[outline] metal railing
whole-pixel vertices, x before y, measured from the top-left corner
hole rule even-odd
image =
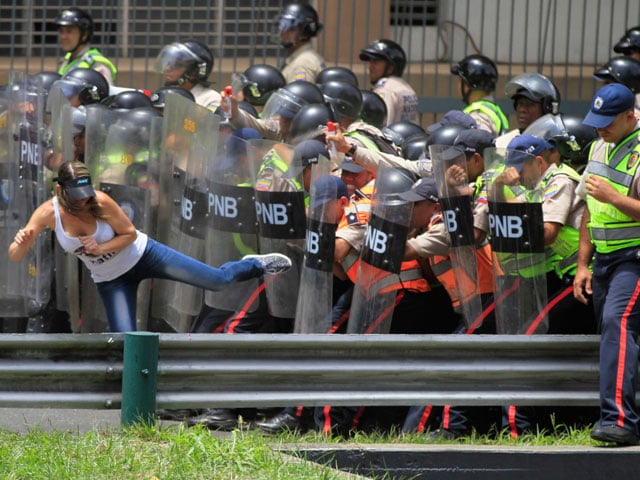
[[[449,403],[460,405],[501,405],[509,403],[524,405],[594,406],[598,404],[599,336],[407,335],[271,335],[158,334],[157,384],[156,401],[159,408],[195,408],[220,406],[255,407],[342,405],[443,405]],[[123,402],[124,342],[126,334],[3,334],[0,338],[0,407],[120,408]]]

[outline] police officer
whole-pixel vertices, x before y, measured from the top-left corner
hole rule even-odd
[[[238,75],[234,74],[232,81],[233,90],[239,100],[243,100],[253,106],[260,112],[273,92],[285,86],[287,82],[281,72],[273,66],[264,64],[259,64],[248,67],[243,73]]]
[[[104,77],[92,69],[79,67],[69,71],[59,80],[54,83],[54,86],[59,86],[63,94],[68,98],[71,105],[76,107],[80,105],[86,106],[92,104],[99,103],[109,96],[109,85]],[[57,112],[52,112],[52,114],[57,114]]]
[[[221,97],[220,93],[210,87],[211,83],[207,80],[212,70],[214,63],[214,57],[208,46],[199,41],[191,39],[184,41],[177,41],[163,47],[156,59],[155,66],[155,71],[163,75],[164,86],[179,86],[191,92],[197,104],[205,107],[213,111],[220,105]]]
[[[91,68],[102,74],[109,84],[113,85],[117,74],[117,70],[113,63],[96,48],[90,45],[94,29],[94,23],[91,16],[82,9],[74,7],[63,10],[55,21],[59,31],[59,39],[61,47],[65,53],[57,73],[63,75],[76,68]]]
[[[636,405],[636,385],[638,369],[638,350],[637,339],[640,326],[640,303],[637,298],[640,281],[640,237],[637,232],[640,225],[640,196],[638,192],[638,172],[640,153],[640,125],[634,115],[635,97],[628,88],[620,84],[609,84],[596,91],[584,123],[596,128],[600,137],[592,146],[587,168],[588,174],[586,179],[587,207],[580,228],[580,245],[577,271],[574,281],[574,296],[585,304],[591,295],[601,334],[600,353],[600,418],[591,432],[592,439],[623,445],[638,443],[640,419]],[[593,275],[589,268],[593,258]]]
[[[387,108],[383,99],[376,93],[369,90],[361,90],[363,101],[361,115],[363,121],[381,130],[387,123]]]
[[[512,99],[516,116],[517,128],[497,137],[496,142],[496,148],[506,148],[509,142],[527,128],[535,120],[548,113],[557,114],[559,110],[560,96],[558,89],[549,78],[539,73],[523,73],[511,79],[505,86],[505,94]]]
[[[416,91],[402,77],[407,60],[406,55],[401,46],[392,40],[381,39],[374,41],[361,50],[359,57],[361,61],[368,62],[368,72],[373,91],[382,97],[387,107],[387,124],[399,121],[419,122],[417,108],[418,104]]]
[[[606,84],[616,82],[621,83],[629,88],[636,96],[636,103],[635,108],[636,116],[640,119],[640,61],[630,56],[623,56],[621,57],[615,57],[611,59],[605,64],[594,71],[594,78]]]
[[[319,34],[323,27],[318,18],[318,14],[313,7],[306,3],[291,3],[286,6],[276,19],[280,45],[286,49],[288,55],[283,64],[281,71],[287,83],[299,80],[314,82],[319,72],[326,67],[323,57],[312,47],[311,40]]]
[[[458,64],[451,67],[451,73],[459,77],[459,87],[463,100],[466,105],[463,111],[472,116],[480,128],[486,130],[496,137],[505,133],[509,130],[508,119],[500,107],[495,103],[494,94],[498,77],[498,72],[495,63],[486,56],[475,54],[463,58]]]

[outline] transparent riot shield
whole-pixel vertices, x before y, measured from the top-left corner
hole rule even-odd
[[[47,98],[46,111],[50,114],[49,133],[52,146],[52,152],[50,156],[47,160],[47,167],[54,171],[64,162],[73,160],[74,156],[74,152],[72,126],[72,107],[68,99],[64,94],[60,84],[54,83]]]
[[[138,230],[144,230],[149,224],[148,218],[151,214],[151,196],[149,172],[156,171],[158,158],[151,153],[152,121],[160,118],[159,113],[151,109],[112,110],[100,105],[92,105],[87,110],[87,115],[85,132],[86,139],[85,162],[90,169],[94,185],[115,200]],[[83,331],[104,331],[106,327],[106,317],[96,288],[88,275],[84,275],[82,300],[88,306],[97,303],[100,308],[83,308]],[[149,297],[147,293],[138,295],[137,323],[141,326],[146,326]]]
[[[466,326],[471,326],[476,318],[482,313],[482,303],[478,288],[478,271],[474,233],[472,208],[473,198],[468,179],[465,152],[460,148],[444,145],[430,145],[429,150],[433,168],[433,176],[436,182],[443,211],[444,222],[451,239],[451,248],[450,252],[451,264],[456,283],[456,291]]]
[[[312,170],[309,207],[307,218],[306,243],[294,325],[294,333],[328,333],[332,325],[331,316],[333,288],[333,269],[335,245],[335,234],[339,218],[337,214],[343,210],[335,201],[337,194],[337,187],[335,182],[330,181],[331,164],[328,159],[321,157],[318,162],[312,166]]]
[[[347,329],[347,333],[389,333],[398,290],[398,284],[402,281],[401,270],[413,204],[402,200],[396,195],[401,191],[387,190],[382,191],[379,187],[380,179],[397,176],[395,169],[381,164],[376,174],[377,182],[376,191],[373,196],[371,214],[364,236]],[[402,188],[402,191],[408,189],[410,185]]]
[[[163,123],[163,149],[161,154],[158,214],[158,238],[171,247],[198,260],[205,261],[205,236],[208,211],[207,172],[208,164],[217,151],[219,120],[211,111],[177,95],[171,95],[167,98]],[[154,317],[163,319],[178,332],[188,332],[194,316],[200,312],[204,301],[204,290],[185,284],[163,280],[154,282],[152,312]]]
[[[493,253],[494,277],[494,290],[497,330],[499,334],[518,334],[545,333],[548,328],[548,320],[542,313],[547,301],[546,276],[542,206],[543,193],[538,187],[539,175],[531,174],[535,169],[535,157],[522,151],[493,148],[485,150],[484,155],[491,182],[488,187],[490,241]]]
[[[13,187],[13,193],[9,208],[8,229],[14,233],[21,227],[25,225],[37,207],[49,197],[49,184],[50,178],[43,164],[44,144],[44,124],[43,120],[46,92],[29,82],[25,76],[13,74],[10,82],[9,105],[9,126],[10,130],[9,155],[12,164],[10,182]],[[8,285],[10,294],[24,297],[27,316],[36,315],[43,311],[50,298],[53,270],[53,252],[51,232],[46,229],[36,240],[33,246],[21,262],[10,262],[8,270],[10,277]]]
[[[301,180],[288,171],[293,151],[291,146],[266,140],[250,140],[250,161],[254,166],[251,170],[255,172],[255,206],[259,230],[259,249],[261,253],[278,252],[286,255],[292,259],[292,268],[285,273],[265,279],[265,289],[270,315],[282,318],[294,318],[296,308],[301,270],[303,262],[306,223],[305,200],[305,193],[302,187]]]
[[[231,140],[227,140],[214,159],[208,172],[208,222],[206,232],[206,261],[212,265],[220,265],[226,262],[240,259],[245,255],[258,253],[258,234],[254,196],[253,179],[255,175],[251,170],[252,166],[248,159],[248,149],[253,148],[243,139],[234,136]],[[259,279],[250,279],[236,284],[231,288],[220,291],[205,291],[205,302],[208,306],[222,310],[252,312],[258,307],[258,301],[260,284]]]

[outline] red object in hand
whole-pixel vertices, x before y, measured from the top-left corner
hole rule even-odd
[[[330,121],[328,122],[327,123],[327,133],[330,134],[335,134],[336,132],[336,123]]]
[[[224,92],[225,96],[231,96],[233,93],[232,87],[231,86],[227,86],[224,88]]]

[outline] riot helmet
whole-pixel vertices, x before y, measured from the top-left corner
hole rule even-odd
[[[363,101],[362,106],[361,117],[363,121],[379,129],[383,129],[386,124],[387,118],[387,107],[382,97],[373,91],[367,90],[361,90]]]
[[[377,202],[389,205],[404,203],[397,194],[405,192],[410,189],[413,184],[418,180],[418,177],[408,170],[401,168],[393,168],[385,170],[385,174],[377,176],[375,184],[375,198]]]
[[[402,150],[402,156],[409,160],[417,160],[424,158],[428,139],[429,135],[425,133],[418,133],[407,138],[403,141],[401,146]]]
[[[242,91],[244,96],[244,100],[251,104],[260,106],[265,105],[270,95],[278,89],[286,86],[286,80],[280,71],[271,65],[262,64],[260,65],[252,65],[239,75],[234,74],[232,81],[233,90],[237,92]]]
[[[633,50],[640,51],[640,26],[639,26],[628,29],[625,34],[616,44],[613,48],[614,52],[622,54],[627,55]]]
[[[407,61],[405,52],[400,45],[393,41],[386,39],[381,39],[374,41],[360,51],[359,57],[361,61],[369,61],[375,58],[386,60],[388,63],[394,66],[393,76],[402,76]]]
[[[91,16],[86,12],[79,8],[73,7],[63,10],[54,22],[58,27],[65,26],[75,26],[79,27],[81,34],[79,43],[72,51],[76,49],[80,45],[90,42],[94,31],[94,24]]]
[[[187,99],[195,102],[195,99],[193,95],[190,91],[180,87],[174,86],[166,86],[160,88],[155,92],[151,96],[151,101],[154,108],[162,110],[166,104],[166,95],[170,93],[179,95]]]
[[[105,77],[95,70],[88,68],[76,68],[68,72],[59,80],[55,84],[60,86],[64,94],[68,99],[76,95],[82,105],[87,105],[99,102],[108,97],[109,93],[109,85]]]
[[[278,32],[282,32],[294,29],[297,29],[302,39],[309,39],[316,36],[322,30],[323,26],[319,21],[318,15],[313,7],[305,3],[292,3],[285,6],[276,19]],[[294,45],[283,45],[286,49]]]
[[[291,125],[291,135],[292,143],[296,144],[303,140],[317,137],[325,133],[327,122],[335,122],[336,120],[330,107],[323,103],[316,103],[303,105],[293,118]]]
[[[362,93],[358,87],[342,81],[330,81],[319,85],[325,100],[330,106],[337,121],[341,122],[343,118],[354,121],[359,118],[362,110]]]
[[[587,162],[589,150],[591,143],[599,137],[596,128],[583,124],[583,117],[566,115],[562,115],[562,121],[566,135],[559,139],[552,139],[555,143],[557,149],[562,157],[571,161],[572,165],[579,165]]]
[[[29,81],[31,88],[37,88],[42,89],[47,92],[49,92],[54,83],[62,78],[61,75],[56,72],[43,71],[30,76]]]
[[[287,84],[273,93],[265,105],[262,115],[262,118],[266,120],[275,116],[282,116],[286,118],[293,118],[303,105],[314,103],[324,103],[324,97],[321,90],[315,84],[303,80],[299,80]]]
[[[505,94],[515,102],[517,98],[521,96],[527,98],[533,102],[538,103],[542,105],[543,113],[550,113],[557,114],[560,101],[560,94],[556,86],[550,79],[543,75],[538,73],[522,73],[511,79],[505,86]]]
[[[396,145],[401,146],[403,141],[409,137],[418,134],[424,134],[425,130],[421,126],[409,121],[399,121],[390,124],[382,129],[382,132],[385,137]]]
[[[608,83],[620,83],[626,86],[635,94],[640,93],[640,62],[629,57],[622,56],[612,58],[604,65],[596,69],[593,76],[597,80]]]
[[[453,125],[446,125],[439,128],[431,133],[428,138],[426,144],[427,147],[431,145],[453,145],[457,137],[462,131],[467,130],[464,126],[451,124]]]
[[[152,108],[153,106],[152,100],[144,93],[136,90],[127,90],[110,97],[111,98],[104,102],[112,109],[119,109],[128,110],[142,107],[147,108]]]
[[[172,85],[176,84],[181,85],[188,81],[191,83],[202,83],[206,82],[213,67],[214,61],[213,55],[210,49],[204,44],[195,40],[189,40],[184,42],[174,42],[163,47],[157,57],[155,65],[155,71],[159,73],[164,73],[168,70],[175,69],[184,69],[184,72],[179,79],[168,83]]]
[[[487,57],[482,55],[475,54],[468,56],[461,60],[458,64],[451,67],[451,73],[458,76],[472,89],[477,90],[481,90],[489,92],[494,91],[496,86],[498,75],[497,67],[493,61]]]
[[[354,72],[347,68],[339,66],[333,66],[331,67],[327,67],[320,71],[316,77],[315,82],[317,84],[322,84],[331,81],[336,81],[345,82],[359,88],[359,82]]]

